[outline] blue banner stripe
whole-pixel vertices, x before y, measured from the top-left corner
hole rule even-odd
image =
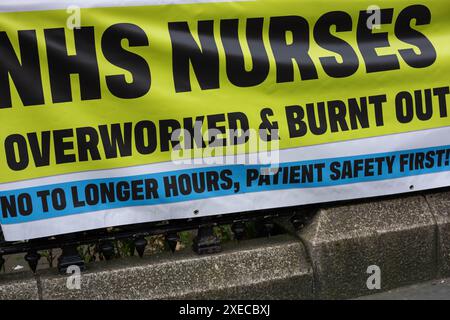
[[[146,206],[203,199],[222,196],[276,190],[323,187],[375,181],[449,171],[450,146],[437,147],[357,156],[284,163],[280,164],[278,174],[273,175],[261,175],[262,170],[266,170],[270,167],[266,165],[233,165],[165,172],[116,178],[97,179],[65,183],[0,192],[0,201],[2,212],[0,219],[1,224],[12,224],[46,219],[103,210],[137,206]],[[178,195],[166,194],[168,182],[177,182]],[[188,189],[190,180],[191,192],[182,193],[181,190]],[[283,206],[274,202],[274,206]],[[56,201],[52,203],[52,196]]]

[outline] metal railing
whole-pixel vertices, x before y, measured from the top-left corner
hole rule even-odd
[[[61,248],[62,252],[57,262],[57,268],[60,273],[65,273],[68,267],[76,264],[81,270],[85,270],[85,262],[78,253],[78,248],[83,245],[94,245],[105,260],[111,260],[115,253],[113,242],[119,240],[126,240],[132,243],[132,255],[136,253],[142,258],[148,243],[147,236],[163,235],[170,250],[174,252],[177,245],[180,240],[179,233],[190,230],[197,230],[197,234],[193,241],[192,248],[197,254],[209,254],[221,252],[221,241],[215,234],[213,228],[217,226],[230,225],[235,239],[239,241],[243,239],[247,223],[254,222],[260,226],[259,231],[260,236],[270,236],[277,232],[274,220],[283,217],[287,217],[296,229],[310,216],[312,209],[295,210],[287,208],[285,209],[268,210],[197,218],[182,220],[176,220],[130,225],[106,229],[100,229],[50,237],[18,242],[7,242],[0,240],[0,270],[3,266],[5,261],[3,256],[21,253],[25,253],[25,259],[32,271],[36,272],[38,263],[42,256],[39,251]]]

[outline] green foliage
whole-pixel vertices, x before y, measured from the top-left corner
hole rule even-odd
[[[55,260],[57,255],[55,253],[53,249],[49,249],[51,250],[45,250],[40,252],[41,256],[45,258],[49,267],[52,268],[54,265]]]
[[[180,248],[185,248],[191,246],[195,235],[193,231],[184,231],[179,233],[180,241]]]
[[[119,240],[121,241],[116,241],[115,245],[116,247],[117,256],[122,257],[133,256],[135,249],[135,248],[134,244],[132,240]]]
[[[215,233],[218,238],[223,242],[231,241],[235,238],[231,229],[231,225],[222,225],[214,228]]]
[[[92,262],[97,260],[101,260],[98,253],[97,246],[94,244],[90,244],[92,245],[83,245],[78,247],[78,251],[82,259],[87,263]]]

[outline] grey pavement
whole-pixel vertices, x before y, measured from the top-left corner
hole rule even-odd
[[[399,288],[392,290],[368,296],[361,297],[357,299],[364,300],[450,300],[450,278],[445,279],[436,280]]]

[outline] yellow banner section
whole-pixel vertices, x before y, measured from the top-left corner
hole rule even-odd
[[[174,148],[203,150],[207,147],[223,146],[236,152],[250,152],[256,140],[273,140],[282,149],[449,126],[448,107],[450,59],[450,7],[447,0],[431,0],[421,4],[414,1],[378,1],[374,8],[371,1],[291,0],[258,0],[237,2],[160,5],[112,8],[92,8],[23,12],[17,3],[18,12],[0,12],[0,183],[16,181],[67,173],[125,167],[173,160]],[[255,140],[229,134],[234,129],[257,131]],[[185,133],[203,133],[208,129],[212,130],[201,139],[193,138],[190,147]],[[211,154],[193,152],[194,156],[204,157]],[[263,138],[260,130],[269,134]],[[238,145],[248,146],[239,151]]]

